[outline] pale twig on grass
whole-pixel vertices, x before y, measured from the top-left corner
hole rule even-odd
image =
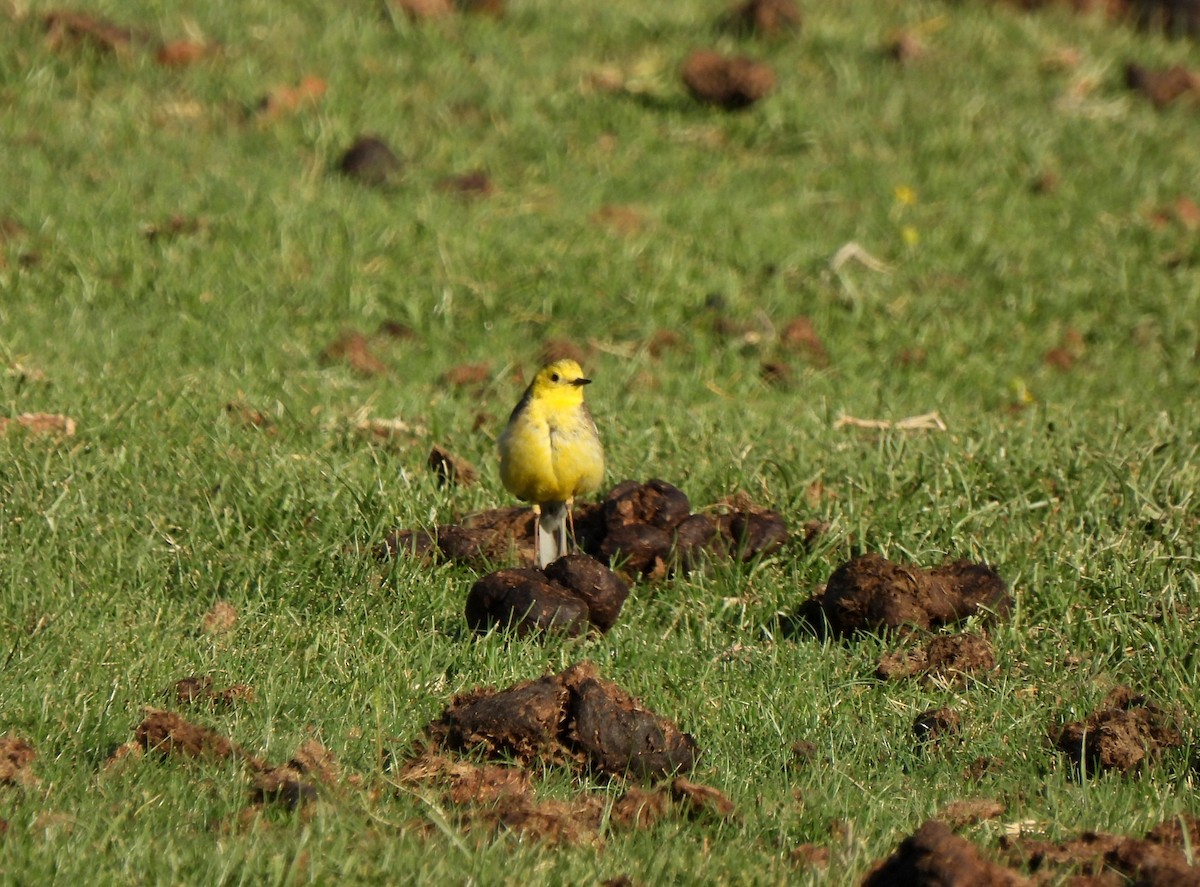
[[[870,254],[856,242],[850,241],[839,248],[831,259],[829,264],[830,270],[836,273],[841,271],[842,267],[852,260],[871,270],[882,273],[889,273],[893,270],[890,265]]]
[[[865,419],[844,415],[840,416],[834,423],[834,429],[840,429],[849,427],[875,430],[924,431],[945,431],[949,428],[936,410],[927,413],[897,420],[875,419]]]

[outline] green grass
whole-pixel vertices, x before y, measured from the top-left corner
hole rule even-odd
[[[1124,62],[1196,64],[1196,47],[1056,11],[1029,17],[990,3],[808,1],[801,38],[767,46],[713,33],[722,4],[513,0],[510,17],[421,26],[379,15],[377,4],[245,2],[179,12],[169,3],[111,0],[88,9],[170,39],[196,30],[224,49],[193,67],[167,71],[140,49],[124,55],[47,46],[37,5],[8,4],[0,34],[0,214],[24,228],[0,244],[0,415],[42,411],[73,416],[79,433],[61,441],[14,433],[0,439],[0,730],[33,742],[38,787],[0,787],[6,883],[468,882],[581,883],[628,873],[637,883],[848,883],[947,802],[974,794],[1002,799],[1006,814],[965,834],[993,848],[1007,823],[1029,820],[1054,839],[1091,829],[1136,833],[1181,812],[1199,813],[1195,799],[1200,531],[1198,432],[1200,289],[1195,231],[1150,217],[1194,190],[1200,116],[1185,106],[1159,112],[1122,88]],[[617,627],[603,639],[533,642],[467,635],[461,606],[474,575],[463,567],[377,564],[366,553],[393,527],[427,526],[509,501],[496,472],[493,441],[547,337],[590,343],[591,402],[607,447],[610,479],[664,477],[704,506],[738,489],[781,511],[793,528],[818,518],[831,527],[813,548],[635,590]],[[696,777],[729,793],[740,811],[731,823],[677,821],[580,849],[421,832],[438,812],[390,783],[378,751],[413,739],[456,691],[523,680],[583,658],[695,735],[705,753]],[[1012,583],[1017,609],[994,633],[1000,669],[959,689],[872,679],[884,640],[832,645],[780,632],[781,622],[855,549],[931,565],[959,555],[989,561]],[[101,765],[175,680],[199,672],[255,688],[254,702],[196,718],[276,763],[313,735],[370,788],[319,801],[308,816],[271,811],[257,824],[239,821],[250,791],[238,767],[146,762],[107,772]],[[1119,682],[1180,708],[1189,744],[1140,777],[1075,780],[1044,739],[1049,726],[1085,715]],[[712,44],[771,62],[780,89],[760,106],[733,116],[694,105],[677,78],[687,51]],[[791,384],[772,388],[758,378],[772,335],[795,315],[810,315],[831,356],[824,369],[795,360]],[[378,347],[391,375],[363,379],[319,356],[339,331],[406,322],[417,336]],[[397,188],[374,192],[330,172],[358,132],[382,134],[407,163]],[[265,93],[309,74],[329,83],[320,102],[266,123],[248,112]],[[410,446],[371,447],[346,429],[364,414],[401,418],[430,430]],[[479,486],[443,491],[423,466],[435,440],[483,468]],[[948,432],[868,434],[834,427],[840,415],[896,419],[936,409]],[[917,712],[949,703],[962,714],[960,739],[920,751],[909,733]],[[930,53],[901,70],[877,51],[893,27],[923,27]],[[487,169],[498,192],[470,202],[434,190],[442,177]],[[237,630],[214,639],[198,626],[217,599],[237,607]],[[448,368],[481,361],[492,373],[482,390],[446,387]],[[643,227],[623,235],[593,221],[609,205],[636,207]],[[891,267],[886,273],[828,262],[850,240]],[[804,841],[831,848],[828,870],[794,868],[788,853]],[[148,240],[143,229],[177,215],[203,221],[197,232]],[[1065,373],[1043,360],[1074,329],[1084,352]],[[267,411],[272,430],[242,426],[224,413],[231,400]],[[711,296],[760,343],[715,334]],[[682,342],[656,359],[645,344],[664,327]],[[975,786],[963,774],[982,755],[1001,762]],[[791,766],[796,740],[817,745],[815,764]],[[601,70],[626,78],[624,93],[594,88]],[[1042,64],[1063,47],[1079,52],[1074,69]],[[1029,183],[1050,171],[1058,188],[1037,194]],[[570,780],[551,774],[548,792],[568,797]]]

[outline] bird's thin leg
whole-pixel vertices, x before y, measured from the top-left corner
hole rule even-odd
[[[540,524],[541,509],[539,504],[535,503],[532,506],[533,522],[532,520],[534,560],[536,566],[544,566],[539,563],[540,559],[540,546],[539,542]]]
[[[573,548],[577,549],[578,545],[573,520],[573,504],[574,500],[572,496],[567,502],[567,517],[566,524],[569,525],[570,537]],[[571,553],[571,549],[568,549],[565,535],[562,547],[565,553]]]

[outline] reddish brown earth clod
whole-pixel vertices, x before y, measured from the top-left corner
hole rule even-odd
[[[1052,735],[1055,746],[1064,753],[1076,768],[1082,767],[1088,775],[1108,769],[1126,773],[1140,770],[1164,750],[1183,746],[1183,738],[1174,718],[1145,697],[1134,693],[1127,688],[1119,688],[1110,693],[1103,707],[1082,721],[1070,722],[1055,730]]]
[[[801,30],[803,19],[800,7],[794,0],[748,0],[734,8],[728,13],[724,21],[725,27],[737,33],[771,39],[795,35]]]
[[[30,766],[36,757],[36,752],[31,744],[20,737],[5,735],[0,738],[0,785],[22,785],[31,786],[36,785],[38,781]]]
[[[768,66],[745,57],[726,57],[712,51],[700,50],[694,52],[685,60],[682,73],[683,81],[693,97],[699,101],[717,106],[726,110],[738,110],[746,108],[762,99],[774,90],[776,83],[774,71]]]

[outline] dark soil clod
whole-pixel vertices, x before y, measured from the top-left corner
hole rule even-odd
[[[497,626],[514,628],[520,636],[535,632],[558,631],[575,636],[584,632],[588,624],[589,608],[583,599],[548,578],[542,570],[531,568],[513,568],[500,570],[484,576],[475,582],[468,595],[465,609],[468,626],[474,631],[485,632]]]
[[[960,718],[957,712],[950,708],[944,707],[923,712],[914,720],[913,733],[920,742],[931,742],[960,733]]]
[[[338,169],[344,175],[363,184],[375,187],[383,187],[395,183],[402,171],[402,164],[390,147],[383,139],[375,136],[360,136],[345,152],[339,160]]]
[[[605,563],[616,564],[625,576],[659,579],[702,566],[706,556],[733,557],[745,561],[777,552],[790,538],[785,521],[778,513],[756,505],[743,496],[719,506],[722,511],[715,515],[691,513],[687,495],[664,480],[652,479],[643,484],[627,480],[613,487],[601,503],[579,503],[574,510],[575,540],[581,550]],[[468,516],[459,524],[442,525],[433,530],[396,530],[373,550],[381,561],[405,555],[428,561],[444,559],[484,569],[505,561],[532,562],[534,529],[532,510],[523,506],[487,510]],[[593,624],[605,632],[613,619],[600,611],[615,607],[614,597],[598,610],[585,587],[576,591],[588,600]],[[509,621],[505,609],[499,618],[477,623],[486,627],[497,621]],[[484,612],[479,601],[472,608],[477,615]],[[602,581],[616,589],[610,578]]]
[[[1019,838],[1002,840],[1002,845],[1011,863],[1023,865],[1038,876],[1038,884],[1052,881],[1040,877],[1045,870],[1048,875],[1062,869],[1074,869],[1080,873],[1072,883],[1084,884],[1135,883],[1144,887],[1177,887],[1200,884],[1200,875],[1195,866],[1189,864],[1189,857],[1200,836],[1200,820],[1184,814],[1177,820],[1165,822],[1150,830],[1143,839],[1086,831],[1073,840],[1057,843]]]
[[[1126,688],[1119,688],[1110,694],[1103,707],[1083,721],[1070,722],[1054,731],[1052,736],[1055,746],[1064,753],[1076,768],[1082,767],[1087,775],[1110,769],[1125,773],[1140,770],[1163,750],[1183,746],[1183,737],[1173,717],[1143,696],[1134,694]]]
[[[647,524],[663,530],[673,529],[692,512],[687,494],[665,481],[653,478],[642,485],[628,480],[613,488],[605,498],[603,504],[605,525],[611,531],[623,526]]]
[[[543,572],[550,580],[567,589],[586,604],[589,620],[601,633],[605,633],[613,627],[629,594],[629,587],[623,580],[597,560],[586,555],[569,555],[560,558],[547,566]]]
[[[893,854],[877,863],[863,880],[863,887],[892,887],[896,885],[946,885],[950,887],[1015,887],[1032,883],[1016,872],[983,858],[973,844],[956,834],[943,822],[931,819],[910,836],[904,839]]]
[[[593,667],[585,664],[572,667],[563,673],[563,683],[571,690],[570,708],[564,721],[566,735],[573,746],[583,751],[594,767],[609,774],[654,777],[678,771],[689,771],[694,764],[698,751],[693,737],[678,730],[675,725],[646,709],[619,687],[598,677]]]
[[[892,563],[878,554],[868,554],[853,559],[839,567],[831,576],[823,593],[802,607],[801,614],[819,634],[824,632],[824,622],[835,636],[846,637],[861,632],[867,633],[917,629],[926,630],[952,624],[977,614],[1006,615],[1012,603],[1004,580],[987,565],[957,562],[931,569]]]
[[[691,769],[699,752],[693,738],[679,730],[674,723],[649,710],[615,684],[600,679],[594,665],[584,662],[556,674],[518,684],[504,690],[478,689],[454,698],[439,718],[427,726],[425,733],[435,746],[461,752],[482,752],[488,756],[515,757],[524,762],[572,762],[608,775],[654,778]]]
[[[447,485],[470,486],[478,479],[478,471],[471,463],[440,446],[434,444],[427,460],[427,464],[435,474],[440,484]]]

